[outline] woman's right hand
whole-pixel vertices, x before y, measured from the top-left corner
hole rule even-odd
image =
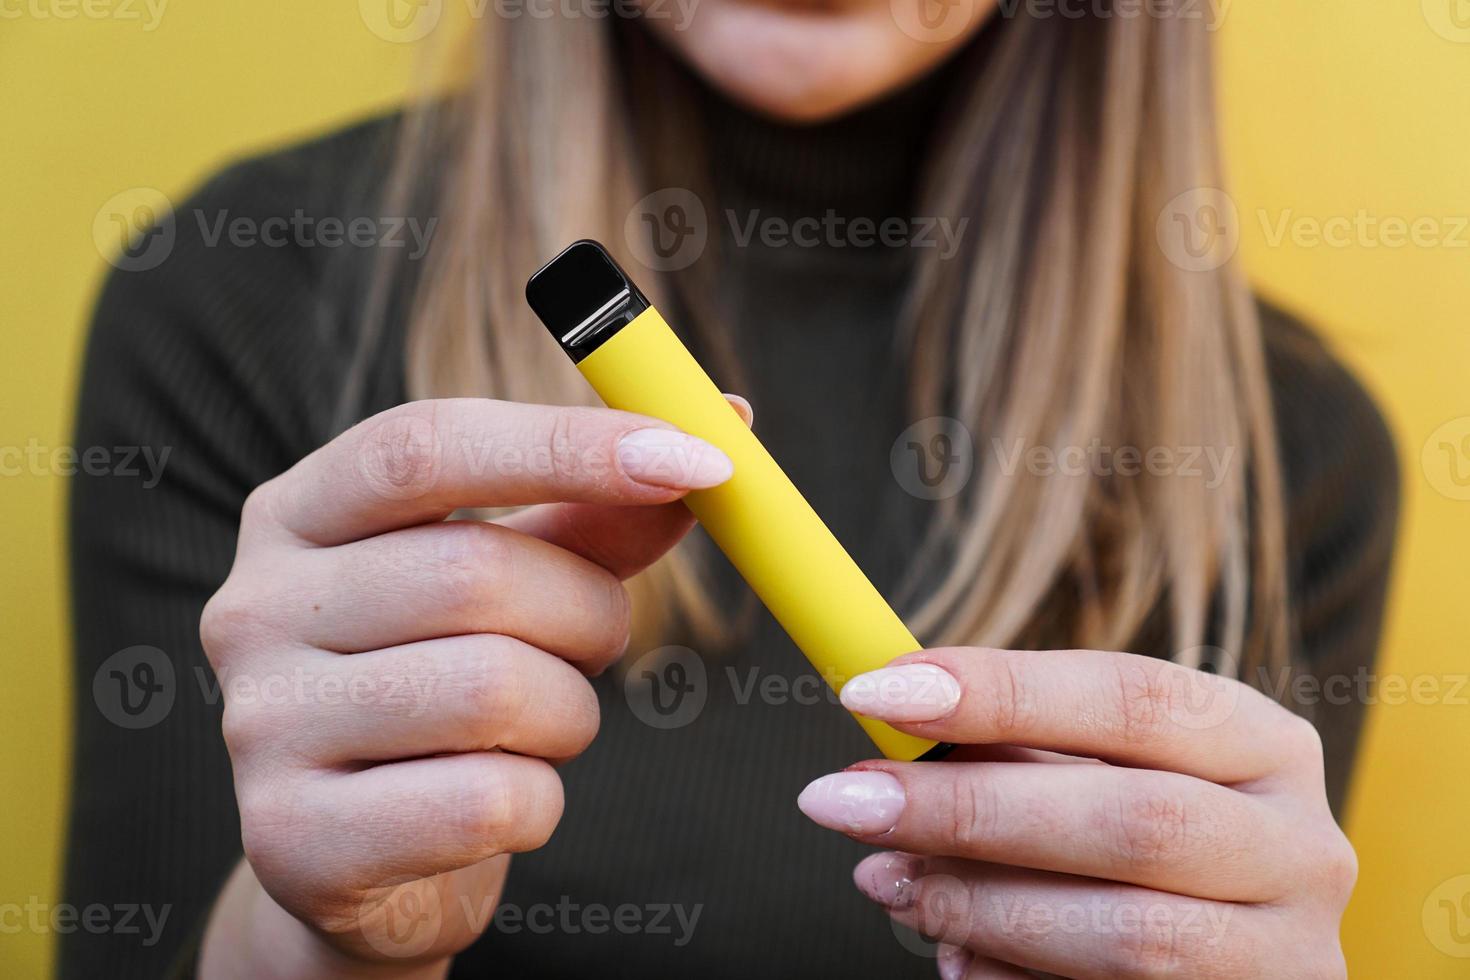
[[[678,498],[729,479],[732,464],[718,449],[655,420],[620,412],[464,399],[410,403],[357,425],[250,495],[243,509],[235,566],[204,610],[200,633],[224,695],[224,735],[233,765],[245,856],[211,915],[201,961],[201,975],[436,975],[487,926],[496,906],[510,854],[540,847],[563,813],[562,788],[554,764],[580,754],[599,729],[599,704],[588,679],[620,657],[629,639],[630,601],[621,581],[651,563],[684,536],[693,520]],[[445,519],[459,508],[530,506],[496,522]]]

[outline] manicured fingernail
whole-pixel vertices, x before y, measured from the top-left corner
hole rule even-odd
[[[716,447],[696,437],[674,430],[649,428],[632,431],[619,440],[617,452],[619,462],[625,474],[637,482],[666,488],[681,489],[701,489],[725,483],[734,473],[733,463],[726,454]]]
[[[941,980],[962,980],[966,973],[973,959],[972,954],[964,948],[947,944],[940,944],[937,960],[937,969]]]
[[[886,852],[868,856],[855,867],[853,875],[855,884],[862,893],[875,902],[891,909],[900,910],[908,908],[913,904],[913,883],[919,876],[919,865],[913,857],[895,852]]]
[[[732,393],[725,393],[724,396],[732,405],[741,416],[748,426],[753,424],[753,408],[749,401],[743,397]]]
[[[961,697],[961,688],[954,676],[936,665],[925,663],[912,663],[880,669],[856,676],[843,685],[840,697],[842,703],[848,710],[873,718],[890,722],[926,722],[939,720],[951,714],[958,705]]]
[[[904,806],[905,797],[902,785],[895,777],[879,771],[849,771],[824,776],[810,783],[798,797],[798,806],[804,814],[821,826],[846,833],[867,835],[885,833],[895,826]]]

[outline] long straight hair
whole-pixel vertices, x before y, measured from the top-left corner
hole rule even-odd
[[[958,253],[919,250],[899,332],[913,417],[949,416],[992,447],[1185,447],[1230,462],[1218,484],[1185,472],[1060,471],[982,464],[964,492],[936,507],[901,601],[908,622],[927,644],[1125,649],[1149,624],[1166,621],[1175,661],[1251,677],[1289,665],[1281,475],[1259,325],[1249,289],[1233,262],[1201,272],[1168,260],[1155,233],[1157,218],[1177,195],[1223,185],[1215,134],[1210,39],[1197,19],[1166,16],[1016,19],[990,25],[965,54],[925,165],[919,212],[969,222]],[[700,271],[714,264],[708,257],[668,280],[641,269],[624,236],[624,220],[642,196],[665,186],[700,186],[700,127],[660,57],[616,57],[614,31],[606,22],[585,18],[485,18],[474,36],[469,82],[453,97],[409,112],[386,193],[401,204],[434,172],[439,226],[414,294],[407,335],[407,386],[411,397],[483,396],[559,404],[593,404],[593,393],[524,307],[526,275],[573,238],[599,238],[660,299],[677,297],[693,312],[682,320],[705,350],[727,350],[715,312],[701,309]],[[730,640],[733,620],[712,597],[699,542],[691,540],[634,582],[637,633],[646,636],[673,617],[712,647]]]

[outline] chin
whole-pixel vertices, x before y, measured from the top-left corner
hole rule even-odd
[[[682,30],[669,21],[650,17],[647,24],[700,75],[731,99],[770,117],[793,123],[815,123],[848,113],[897,89],[930,71],[966,41],[984,18],[976,16],[970,29],[942,43],[916,40],[900,31],[891,14],[889,0],[839,0],[840,6],[813,7],[786,2],[758,3],[753,0],[701,0]]]

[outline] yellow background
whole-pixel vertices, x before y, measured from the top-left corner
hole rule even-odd
[[[1331,4],[1234,0],[1222,22],[1224,125],[1247,264],[1261,288],[1306,313],[1327,333],[1380,399],[1400,443],[1406,498],[1383,672],[1445,679],[1468,670],[1463,622],[1470,595],[1470,502],[1451,498],[1447,464],[1426,441],[1443,424],[1470,415],[1470,231],[1443,245],[1388,247],[1372,237],[1340,247],[1270,239],[1279,222],[1342,217],[1433,218],[1447,237],[1470,211],[1470,33],[1449,17],[1460,0],[1339,0]],[[131,187],[157,187],[176,200],[197,180],[235,154],[308,134],[394,101],[413,71],[414,47],[376,37],[350,0],[198,0],[167,7],[153,31],[143,20],[39,18],[9,3],[0,29],[0,91],[6,92],[0,162],[4,183],[0,228],[0,446],[65,445],[82,327],[105,266],[92,239],[93,220],[107,199]],[[1363,870],[1344,933],[1355,976],[1464,976],[1470,949],[1447,933],[1437,900],[1458,901],[1470,888],[1469,781],[1470,707],[1431,703],[1375,706],[1349,824]],[[26,475],[0,478],[0,622],[4,624],[4,702],[0,714],[0,903],[55,900],[67,764],[66,649],[61,478]],[[37,977],[50,969],[52,936],[27,933],[0,936],[0,974]],[[39,0],[40,9],[65,10],[64,4]]]

